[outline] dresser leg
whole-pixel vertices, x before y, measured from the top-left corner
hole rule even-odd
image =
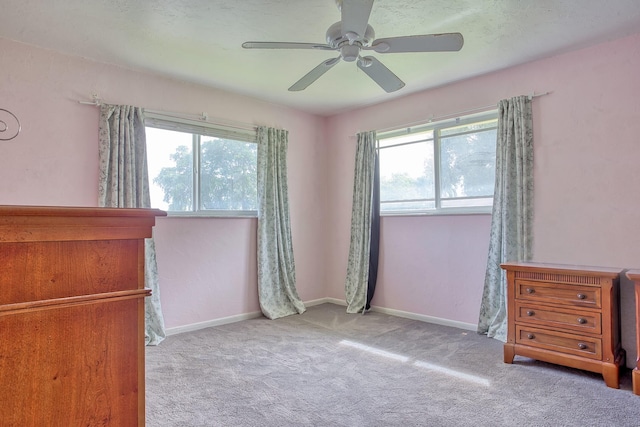
[[[608,387],[619,389],[619,365],[606,363],[602,365],[602,374],[605,382]]]
[[[633,393],[637,395],[640,395],[640,370],[636,367],[632,372]]]
[[[505,343],[504,346],[504,363],[512,364],[515,356],[515,349],[514,344],[510,343]]]

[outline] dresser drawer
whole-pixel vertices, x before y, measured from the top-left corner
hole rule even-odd
[[[601,312],[576,309],[549,307],[520,301],[516,301],[516,322],[523,323],[536,324],[540,326],[552,328],[560,328],[584,333],[597,334],[602,334]]]
[[[0,243],[0,305],[121,291],[138,289],[140,271],[138,260],[139,244],[137,240],[106,240],[104,241],[65,241],[12,243]]]
[[[597,338],[536,328],[522,325],[516,325],[516,343],[529,346],[583,357],[598,360],[602,360],[602,340]]]
[[[596,287],[559,284],[520,280],[516,280],[515,285],[515,298],[518,300],[526,300],[534,302],[561,304],[597,308],[601,308],[601,287]]]

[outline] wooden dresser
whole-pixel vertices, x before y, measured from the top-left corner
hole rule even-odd
[[[640,270],[629,270],[626,274],[627,277],[635,283],[635,303],[636,311],[635,309],[636,331],[636,365],[632,372],[632,385],[634,394],[640,395]]]
[[[165,215],[163,211],[147,209],[39,207],[0,206],[0,426],[144,426],[144,297],[151,293],[144,288],[144,238],[150,237],[156,216]]]
[[[620,344],[619,285],[620,269],[537,263],[505,263],[500,265],[507,273],[508,335],[504,350],[504,363],[513,363],[515,354],[539,360],[594,372],[601,373],[607,386],[619,389],[619,371],[625,360],[625,353]]]

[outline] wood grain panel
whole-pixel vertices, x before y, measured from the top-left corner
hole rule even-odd
[[[137,267],[138,263],[138,240],[109,240],[105,241],[38,242],[20,243],[4,243],[0,248],[0,305],[5,304],[80,295],[136,289],[138,285]]]
[[[0,426],[50,426],[54,427],[85,426],[135,427],[145,425],[144,366],[144,297],[151,293],[144,286],[144,239],[150,237],[156,216],[165,216],[164,212],[153,209],[43,207],[0,206]]]
[[[0,330],[3,336],[0,345],[0,416],[1,425],[16,426],[136,426],[138,418],[138,374],[137,370],[139,353],[137,326],[138,300],[142,300],[142,296],[111,302],[89,302],[79,305],[0,316]],[[82,349],[78,348],[76,343],[82,343]]]

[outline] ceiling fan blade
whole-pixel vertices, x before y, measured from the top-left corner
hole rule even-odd
[[[341,8],[341,31],[343,36],[347,36],[348,39],[353,40],[357,39],[356,34],[361,39],[365,34],[373,4],[373,0],[342,0],[340,10]]]
[[[340,61],[341,57],[340,56],[324,61],[309,72],[288,89],[290,91],[300,91],[305,89],[314,82],[335,65]]]
[[[447,33],[445,34],[437,34],[397,37],[375,39],[371,46],[363,49],[372,50],[379,53],[423,52],[459,51],[465,42],[461,33]]]
[[[363,71],[382,88],[388,93],[396,91],[405,86],[405,83],[401,80],[391,71],[378,60],[374,57],[368,56],[359,59],[357,62],[359,68]]]
[[[242,44],[242,47],[248,49],[307,49],[330,50],[336,50],[329,45],[323,44],[308,43],[286,42],[260,42],[250,41]]]

